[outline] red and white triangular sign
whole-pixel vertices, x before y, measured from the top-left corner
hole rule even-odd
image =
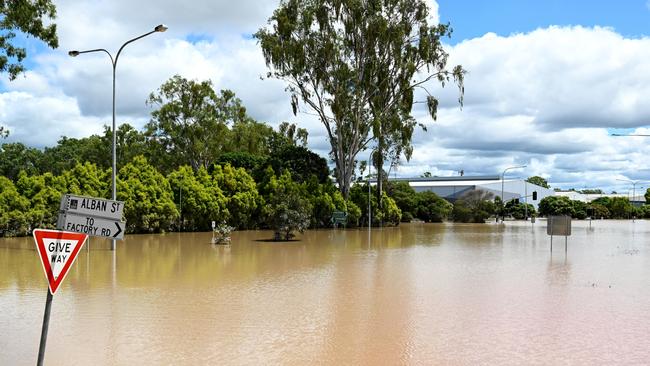
[[[71,266],[76,258],[78,253],[85,242],[88,236],[84,234],[54,230],[36,229],[33,232],[36,245],[46,277],[49,283],[50,292],[54,294],[62,282]]]

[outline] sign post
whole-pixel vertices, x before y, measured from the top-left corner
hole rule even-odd
[[[53,295],[57,291],[75,260],[81,248],[87,239],[88,235],[75,233],[52,230],[35,229],[33,232],[35,243],[48,284],[49,289],[47,293],[39,350],[37,365],[43,365],[44,356],[48,330],[52,299]]]
[[[567,252],[567,239],[571,234],[571,216],[549,216],[548,220],[547,229],[547,235],[551,235],[551,245],[550,247],[551,253],[553,248],[553,236],[556,235],[560,236],[565,236],[565,255]]]

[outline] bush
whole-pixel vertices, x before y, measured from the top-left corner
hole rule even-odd
[[[644,205],[643,205],[637,209],[637,217],[644,218],[650,218],[650,205],[646,204]]]
[[[265,222],[275,233],[274,239],[279,240],[290,240],[294,235],[294,231],[304,232],[310,224],[312,207],[302,187],[291,179],[290,171],[286,171],[278,178],[272,175],[265,190],[269,193],[265,210]]]
[[[174,203],[171,188],[167,179],[146,161],[145,157],[139,156],[119,170],[118,178],[118,200],[124,201],[124,217],[127,222],[127,232],[159,232],[169,230],[179,217],[179,213]]]
[[[418,192],[416,196],[416,217],[421,220],[427,222],[441,222],[447,219],[453,209],[453,205],[433,192],[429,191]]]
[[[382,210],[378,214],[378,218],[382,223],[384,225],[398,225],[401,220],[402,215],[401,211],[393,199],[387,196],[384,191],[382,194]]]
[[[527,214],[529,218],[530,217],[536,216],[536,212],[535,207],[531,204],[527,204],[523,202],[519,202],[512,200],[506,204],[505,209],[506,215],[512,216],[514,219],[521,220],[525,219]]]
[[[194,171],[190,166],[186,165],[179,168],[168,175],[168,179],[174,196],[174,203],[178,204],[177,208],[180,213],[181,222],[178,228],[179,230],[200,231],[207,231],[211,229],[211,222],[225,221],[229,219],[229,213],[227,209],[227,200],[218,185],[214,184],[209,174],[205,168],[201,167],[198,171]]]
[[[568,215],[574,217],[575,213],[574,207],[572,201],[568,197],[562,196],[547,196],[542,199],[539,204],[539,213],[541,216],[562,215]]]
[[[492,200],[493,195],[491,193],[480,190],[475,190],[466,193],[459,198],[454,204],[452,212],[452,217],[455,222],[463,222],[484,223],[486,219],[496,212],[496,206]]]
[[[386,191],[389,197],[391,197],[402,212],[402,221],[407,222],[411,221],[414,216],[416,216],[418,200],[418,194],[410,186],[408,182],[388,182],[386,185]]]
[[[334,211],[346,211],[346,204],[341,194],[334,185],[329,182],[323,184],[319,184],[318,179],[312,175],[307,183],[305,183],[305,189],[307,193],[313,209],[311,216],[311,227],[315,228],[332,227],[332,216]]]
[[[612,197],[607,207],[610,212],[610,217],[616,219],[627,219],[631,217],[634,211],[634,208],[626,197]]]
[[[347,225],[350,227],[355,227],[359,226],[359,221],[361,217],[361,210],[355,203],[350,200],[348,200],[347,202],[346,200],[347,212]]]
[[[261,207],[263,201],[259,194],[256,183],[244,168],[234,168],[228,164],[224,166],[214,166],[212,177],[214,183],[223,193],[226,199],[226,206],[228,213],[228,224],[239,229],[243,229],[254,228],[257,223],[255,219],[255,215],[258,211],[258,207]]]
[[[27,235],[30,230],[27,213],[29,206],[29,201],[18,193],[12,181],[3,176],[0,176],[0,229],[2,229],[5,236],[10,236]]]
[[[610,213],[606,206],[602,205],[603,204],[594,203],[592,202],[590,206],[591,206],[592,212],[592,218],[606,218],[604,219],[610,218]]]
[[[572,200],[573,210],[574,211],[573,218],[579,219],[582,220],[586,219],[588,215],[587,210],[588,212],[588,204],[584,202],[576,200]]]

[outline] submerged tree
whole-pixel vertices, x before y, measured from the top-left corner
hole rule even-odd
[[[425,89],[428,81],[435,80],[443,84],[452,79],[459,85],[462,99],[464,70],[459,66],[446,70],[447,56],[440,39],[451,34],[449,25],[430,25],[428,20],[429,10],[424,0],[283,0],[269,21],[270,28],[260,29],[255,35],[260,42],[267,65],[272,70],[266,75],[287,81],[287,89],[291,94],[293,113],[297,113],[300,100],[314,112],[326,128],[331,146],[330,154],[335,164],[336,179],[343,195],[347,198],[354,173],[357,154],[366,148],[372,139],[376,137],[382,157],[388,151],[410,158],[412,133],[416,122],[410,115],[415,99],[415,88],[422,88],[427,95],[426,101],[431,118],[436,118],[438,100]],[[380,167],[384,158],[378,158],[377,163]]]
[[[451,213],[452,217],[455,222],[463,222],[484,223],[490,216],[496,212],[496,208],[494,203],[492,200],[493,194],[489,192],[481,190],[473,190],[462,195],[455,203]]]
[[[274,175],[271,168],[266,172],[271,176],[264,190],[268,193],[267,204],[265,208],[265,222],[271,229],[275,231],[275,240],[290,240],[294,235],[294,231],[304,232],[310,225],[312,207],[302,186],[292,180],[290,172],[286,171],[278,177]]]

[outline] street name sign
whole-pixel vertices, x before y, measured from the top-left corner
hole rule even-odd
[[[62,196],[60,204],[60,211],[57,224],[57,228],[61,230],[69,231],[86,234],[92,236],[100,237],[119,240],[123,240],[126,224],[122,219],[124,206],[124,202],[93,197],[81,196],[67,194]]]
[[[63,230],[86,234],[92,236],[119,240],[123,240],[126,223],[118,219],[96,217],[85,215],[80,215],[68,212],[59,214],[58,223],[58,227]]]
[[[49,284],[49,290],[52,295],[56,292],[75,260],[81,248],[87,239],[87,235],[77,233],[54,230],[34,229],[33,235],[42,266]]]
[[[60,211],[86,216],[92,216],[122,221],[123,216],[124,202],[92,197],[79,196],[67,194],[62,197],[60,205]]]

